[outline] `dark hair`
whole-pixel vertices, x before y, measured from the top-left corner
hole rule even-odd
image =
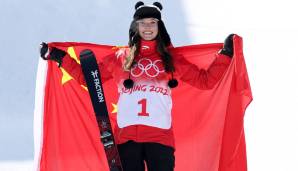
[[[167,47],[171,45],[171,40],[169,35],[167,31],[163,22],[164,21],[159,20],[158,23],[158,34],[156,38],[157,46],[157,50],[160,55],[166,72],[174,72],[175,70],[172,56],[169,52],[167,48]],[[131,49],[134,45],[136,49],[136,51],[134,52],[134,56],[137,56],[139,53],[140,46],[140,42],[141,38],[138,32],[138,28],[136,20],[133,20],[131,23],[129,30],[129,40],[128,44]]]

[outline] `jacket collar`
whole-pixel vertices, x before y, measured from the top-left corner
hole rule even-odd
[[[158,52],[157,51],[156,44],[157,44],[156,40],[150,40],[152,41],[145,40],[141,40],[140,45],[140,54],[143,55],[148,55],[154,53]]]

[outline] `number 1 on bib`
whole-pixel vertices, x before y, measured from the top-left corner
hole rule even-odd
[[[147,113],[147,99],[143,99],[139,101],[138,100],[138,104],[142,105],[141,106],[141,112],[137,114],[139,115],[137,116],[149,116],[149,113]]]

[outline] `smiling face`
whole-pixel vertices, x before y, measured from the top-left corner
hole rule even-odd
[[[145,18],[137,21],[139,34],[142,39],[145,40],[151,40],[155,39],[158,33],[158,20],[154,18]]]

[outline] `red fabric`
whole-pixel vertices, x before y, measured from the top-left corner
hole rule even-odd
[[[212,89],[226,70],[230,63],[230,58],[226,56],[215,53],[211,53],[210,56],[213,60],[207,70],[199,68],[185,59],[182,54],[170,48],[172,52],[175,69],[175,77],[180,79],[193,86],[200,89]],[[121,144],[131,140],[138,142],[154,142],[163,144],[169,146],[175,147],[175,145],[172,128],[168,129],[163,129],[139,124],[137,125],[133,125],[123,128],[116,127],[115,132],[115,137],[118,144]],[[117,85],[121,88],[123,80],[128,78],[128,73],[122,69],[122,62],[121,62],[128,52],[116,57],[114,53],[103,58],[103,60],[99,55],[98,61],[104,82],[112,78],[113,78]],[[85,83],[81,69],[81,66],[73,59],[69,55],[65,55],[62,66],[74,79],[79,81],[79,84],[85,85]],[[156,49],[156,41],[141,41],[140,51],[138,56],[135,57],[135,62],[144,57],[153,61],[161,58]],[[158,75],[155,79],[158,81],[164,80],[168,81],[171,76],[172,75],[165,72]],[[133,79],[136,85],[142,78],[136,78],[131,75],[131,79]],[[60,47],[52,43],[51,46],[55,46],[59,48]],[[153,79],[151,78],[146,78],[146,74],[143,79]],[[153,69],[147,72],[151,71],[155,74]],[[127,51],[126,48],[121,50]],[[76,54],[80,54],[78,50]],[[77,44],[76,47],[81,45]]]
[[[187,74],[180,78],[184,81],[179,80],[179,87],[172,90],[173,102],[173,129],[175,138],[176,150],[175,154],[176,158],[176,164],[175,171],[182,171],[186,170],[195,171],[246,171],[246,157],[243,124],[244,113],[252,98],[249,82],[242,51],[242,39],[238,36],[234,36],[234,56],[229,67],[219,82],[215,87],[210,90],[204,90],[195,88],[195,84],[190,85],[184,82],[191,79],[191,75]],[[62,73],[54,62],[48,61],[48,67],[47,80],[45,89],[43,131],[41,157],[39,163],[40,170],[45,171],[65,171],[70,170],[74,171],[91,170],[108,170],[104,153],[99,137],[99,131],[97,127],[96,121],[87,91],[80,86],[77,81],[71,80],[61,85]],[[182,54],[189,61],[200,67],[207,68],[214,59],[210,58],[222,47],[222,44],[208,44],[206,45],[196,45],[174,48],[171,51],[176,54]],[[74,46],[77,56],[82,49],[89,48],[96,52],[97,57],[101,59],[109,54],[114,53],[117,49],[108,46],[79,43],[53,43],[49,45],[59,47],[65,50],[69,47]],[[116,85],[107,73],[106,81],[104,85],[105,94],[108,102],[108,108],[110,112],[113,110],[111,103],[116,104],[117,94]],[[110,115],[111,119],[115,124],[115,113]]]

